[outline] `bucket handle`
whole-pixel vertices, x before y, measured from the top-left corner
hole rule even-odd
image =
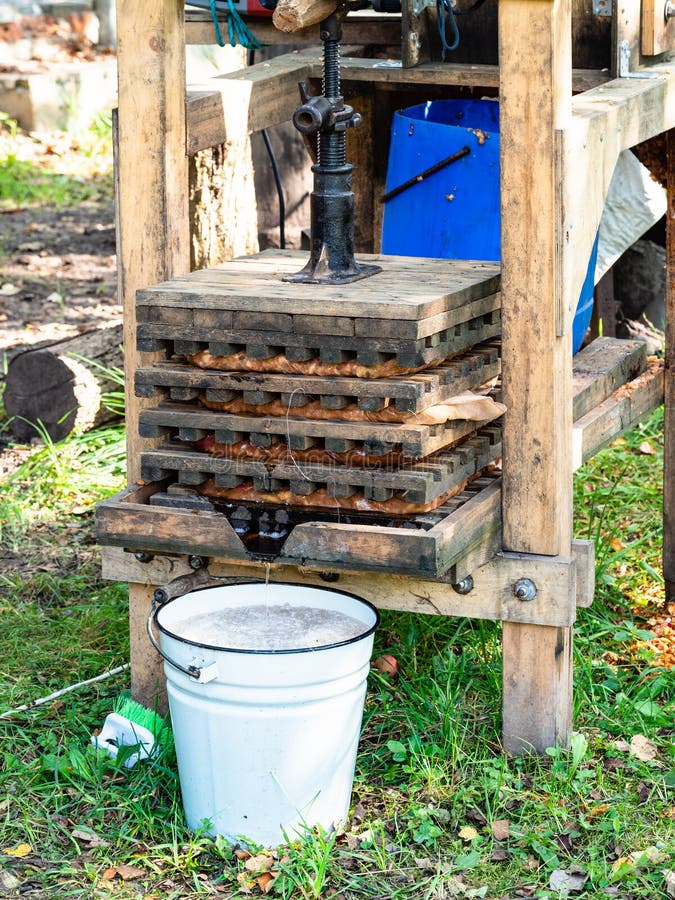
[[[171,658],[164,651],[155,635],[153,626],[156,622],[156,617],[161,607],[167,602],[195,589],[225,584],[235,585],[240,584],[263,583],[264,579],[244,578],[237,576],[212,576],[206,567],[191,573],[177,578],[165,585],[156,589],[153,596],[150,612],[147,619],[146,628],[149,640],[152,645],[162,658],[174,668],[193,679],[202,683],[207,683],[217,678],[216,662],[198,666],[192,665],[184,666]]]

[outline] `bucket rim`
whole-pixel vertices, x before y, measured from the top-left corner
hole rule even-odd
[[[342,647],[361,641],[374,633],[380,622],[380,614],[377,608],[369,601],[351,592],[317,585],[308,585],[300,583],[283,581],[285,582],[270,582],[270,584],[281,584],[285,586],[324,591],[328,593],[339,594],[357,601],[371,611],[374,616],[374,622],[366,630],[351,638],[317,646],[286,649],[270,649],[232,648],[191,640],[171,631],[159,621],[158,616],[161,611],[175,601],[184,598],[187,594],[175,597],[156,607],[151,615],[160,632],[182,643],[212,651],[253,655],[277,656],[315,652]],[[238,587],[250,585],[262,585],[260,580],[241,581],[236,584],[214,585],[207,585],[189,592],[195,594],[218,588]]]

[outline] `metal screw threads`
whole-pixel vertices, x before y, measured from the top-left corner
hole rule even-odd
[[[518,600],[528,602],[534,600],[537,593],[537,589],[535,584],[530,578],[522,578],[517,580],[513,586],[513,594]]]
[[[323,40],[323,69],[322,88],[324,97],[333,103],[339,102],[341,97],[340,74],[340,45],[337,39],[328,37]],[[346,135],[344,131],[337,131],[332,129],[328,131],[320,131],[318,135],[317,150],[317,161],[320,166],[329,167],[336,167],[346,165]]]

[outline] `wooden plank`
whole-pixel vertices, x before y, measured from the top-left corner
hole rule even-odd
[[[395,47],[400,44],[400,16],[393,14],[381,15],[373,14],[371,10],[351,13],[343,25],[343,40],[346,44],[381,45]],[[261,44],[273,46],[277,45],[288,46],[290,42],[296,45],[319,44],[318,28],[310,27],[293,33],[292,38],[277,29],[272,22],[272,17],[252,16],[247,19],[247,24]],[[186,44],[208,45],[215,43],[215,32],[210,12],[186,9],[185,18]],[[220,28],[227,29],[227,14],[219,14]]]
[[[668,201],[666,220],[666,284],[664,405],[663,535],[663,567],[666,595],[669,602],[675,601],[675,131],[671,129],[666,136],[667,197]]]
[[[132,423],[146,401],[133,395],[133,371],[153,358],[136,351],[135,291],[189,270],[188,166],[185,151],[185,72],[182,0],[148,0],[141,5],[130,0],[117,0],[117,50],[119,107],[116,119],[116,194],[118,294],[124,308],[124,327],[126,415]],[[132,693],[138,701],[152,709],[158,694],[157,671],[139,634],[148,601],[148,590],[131,583],[129,589],[131,640]],[[127,474],[132,482],[139,472],[139,437],[134,427],[127,430]]]
[[[657,360],[650,363],[646,372],[616,391],[610,397],[574,423],[573,430],[573,465],[575,470],[613,440],[638,423],[651,411],[663,402],[664,392],[664,361]]]
[[[655,56],[675,49],[675,22],[672,18],[666,19],[664,13],[665,4],[657,0],[641,0],[642,15],[641,20],[641,53],[646,56]]]
[[[269,417],[259,419],[190,407],[186,404],[178,404],[167,402],[157,408],[143,410],[139,419],[139,429],[142,435],[150,437],[184,428],[215,432],[218,441],[218,433],[237,435],[275,435],[283,442],[287,442],[289,435],[299,435],[313,438],[353,441],[376,441],[401,447],[405,456],[423,457],[452,444],[474,431],[477,426],[475,422],[456,420],[437,425],[391,424],[292,419]]]
[[[295,272],[306,262],[306,252],[291,250],[268,250],[252,256],[234,260],[153,286],[138,293],[138,306],[184,307],[277,313],[281,311],[296,315],[357,317],[384,320],[392,318],[415,321],[456,309],[472,301],[496,294],[499,289],[499,267],[493,263],[375,255],[364,255],[364,262],[380,264],[383,271],[367,279],[345,286],[288,283],[281,280],[283,275]]]
[[[234,128],[246,128],[250,133],[289,120],[297,100],[294,90],[287,90],[275,96],[273,92],[274,80],[270,76],[270,85],[261,80],[251,86],[251,93],[260,92],[264,97],[265,103],[258,104],[254,97],[247,96],[245,85],[237,87],[230,94],[230,86],[224,83],[214,86],[210,81],[198,87],[192,86],[187,98],[187,145],[189,154],[223,143]],[[402,69],[400,60],[342,58],[341,78],[346,87],[351,83],[364,82],[385,87],[397,87],[401,85],[428,86],[440,85],[497,88],[499,84],[499,70],[497,65],[471,65],[447,63],[426,63],[411,69]],[[577,69],[573,74],[573,90],[580,92],[595,88],[609,80],[605,71]],[[298,66],[307,65],[306,78],[321,78],[320,50],[316,49],[310,54],[295,54],[292,58]],[[248,112],[248,121],[235,118],[236,110]],[[358,43],[346,36],[346,42]],[[220,76],[221,80],[237,76]]]
[[[413,375],[374,379],[311,376],[245,372],[235,373],[206,370],[182,363],[160,363],[137,370],[135,377],[136,390],[143,396],[158,396],[157,392],[179,389],[205,391],[207,399],[228,401],[243,393],[269,395],[268,400],[280,399],[287,406],[301,406],[316,396],[347,402],[359,401],[362,408],[369,408],[368,401],[377,401],[377,408],[381,408],[385,400],[395,401],[398,408],[407,412],[417,412],[495,378],[501,370],[498,345],[483,344],[442,365]],[[263,398],[255,402],[265,402]]]
[[[336,589],[355,593],[373,603],[379,608],[438,615],[471,616],[475,618],[529,623],[542,616],[550,622],[568,622],[575,612],[570,610],[570,598],[574,592],[574,559],[530,559],[528,568],[523,569],[521,561],[507,556],[492,561],[474,572],[474,589],[467,597],[457,593],[445,582],[381,573],[348,573],[327,569],[315,571],[282,562],[265,567],[260,563],[231,564],[223,560],[211,559],[208,570],[214,575],[259,578],[268,571],[270,583],[292,583],[325,586],[324,574],[338,575],[332,582]],[[159,557],[147,563],[141,563],[118,548],[106,547],[103,552],[103,577],[117,580],[132,577],[146,580],[152,584],[163,584],[190,572],[186,557]],[[512,590],[515,575],[526,570],[539,581],[541,586],[537,599],[529,603],[516,600]]]
[[[599,337],[573,357],[573,420],[576,421],[608,397],[620,386],[636,378],[646,367],[646,345],[640,341],[626,341],[608,337]]]
[[[571,111],[571,9],[566,0],[501,0],[499,8],[499,37],[501,68],[500,109],[503,344],[503,393],[508,412],[504,424],[503,495],[503,544],[509,551],[567,557],[571,550],[572,472],[569,436],[572,417],[571,313],[564,301],[561,266],[566,250],[563,240],[561,183],[566,174],[561,167],[556,132],[568,123]],[[503,631],[503,743],[507,752],[518,753],[527,746],[541,753],[549,746],[568,743],[571,720],[571,629],[505,624]]]
[[[297,83],[309,78],[309,58],[303,54],[286,54],[240,70],[211,78],[202,83],[191,83],[186,103],[187,133],[187,149],[190,156],[203,149],[244,137],[250,133],[288,121],[299,102]]]

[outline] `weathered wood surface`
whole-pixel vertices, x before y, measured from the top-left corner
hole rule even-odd
[[[675,131],[671,129],[666,136],[666,157],[665,164],[668,202],[666,217],[666,283],[664,405],[663,540],[663,570],[667,600],[675,602]]]
[[[509,551],[556,556],[570,555],[572,532],[572,476],[570,436],[572,414],[571,310],[565,305],[562,284],[563,243],[561,186],[565,175],[560,166],[557,132],[569,122],[571,111],[571,9],[566,0],[501,0],[499,7],[499,41],[501,66],[500,109],[503,354],[508,363],[503,372],[503,396],[509,413],[504,418],[503,501],[503,545]],[[506,752],[519,753],[527,746],[541,753],[547,747],[568,744],[572,711],[571,672],[572,629],[505,625],[503,631],[503,733]]]
[[[142,477],[149,482],[169,477],[183,484],[200,485],[210,478],[214,478],[216,487],[231,488],[251,482],[255,490],[268,492],[284,489],[303,495],[325,488],[330,496],[347,497],[361,491],[367,500],[386,501],[394,496],[408,503],[428,504],[457,487],[500,456],[501,449],[499,429],[483,429],[455,449],[442,452],[420,462],[406,466],[377,469],[309,463],[280,463],[268,466],[259,461],[212,456],[175,446],[166,449],[149,451],[142,456]]]
[[[251,66],[242,73],[221,76],[201,85],[191,85],[187,100],[187,148],[189,154],[223,143],[234,135],[261,130],[289,120],[298,102],[296,85],[298,81],[321,77],[321,51],[315,48]],[[499,68],[495,65],[470,65],[451,63],[423,63],[413,69],[405,69],[395,60],[353,58],[345,54],[341,61],[341,79],[345,89],[357,81],[386,89],[404,86],[419,86],[421,90],[438,85],[495,88],[499,87]],[[580,92],[602,85],[610,79],[606,72],[580,69],[573,72],[573,89]],[[367,31],[356,35],[349,30],[354,27],[348,19],[344,27],[345,43],[373,43],[366,40]],[[312,42],[318,45],[318,35],[311,29]]]
[[[151,363],[153,356],[139,354],[136,347],[135,291],[189,271],[188,163],[186,153],[184,29],[184,5],[182,0],[147,0],[142,5],[132,0],[117,0],[119,109],[116,119],[116,207],[118,246],[119,297],[124,307],[124,335],[126,382],[126,415],[134,423],[144,401],[134,395],[133,374],[140,365]],[[132,630],[131,655],[133,696],[151,709],[157,695],[157,668],[147,665],[148,646],[140,636],[140,623],[149,598],[147,588],[129,584],[130,615]],[[127,429],[127,473],[132,482],[141,470],[138,450],[140,439],[135,428]]]
[[[39,434],[34,423],[39,423],[53,441],[61,440],[73,430],[85,431],[112,419],[117,415],[105,405],[105,392],[122,389],[121,385],[109,376],[115,368],[121,373],[123,365],[121,323],[107,323],[99,328],[37,348],[29,348],[13,356],[7,370],[3,402],[12,433],[18,440],[27,441]]]
[[[451,445],[475,431],[476,423],[460,419],[434,425],[390,424],[371,422],[347,422],[267,417],[263,419],[207,410],[185,404],[166,402],[159,407],[143,410],[139,418],[139,432],[144,437],[157,437],[177,433],[182,440],[196,441],[214,432],[217,444],[232,444],[244,439],[249,440],[256,446],[268,446],[273,437],[293,449],[293,437],[315,439],[317,447],[321,444],[330,452],[344,452],[353,448],[356,442],[363,443],[367,452],[378,455],[398,447],[405,457],[421,458]]]
[[[650,412],[661,404],[664,398],[664,365],[662,361],[655,361],[650,363],[648,370],[632,381],[616,390],[612,395],[574,423],[573,430],[573,465],[575,470],[614,439],[636,425]]]
[[[272,17],[274,26],[279,30],[287,34],[297,32],[319,23],[335,12],[337,5],[337,0],[278,0]]]
[[[400,17],[395,15],[380,16],[366,10],[351,14],[343,24],[343,39],[346,44],[377,45],[396,48],[400,45],[401,33]],[[186,9],[185,18],[186,44],[208,45],[215,43],[215,32],[210,12],[206,11]],[[289,45],[289,36],[273,26],[272,17],[249,17],[247,24],[263,45]],[[319,45],[318,29],[312,25],[293,34],[293,44],[310,45]],[[226,14],[221,14],[219,18],[222,28],[227,28]]]
[[[641,0],[642,17],[641,22],[641,53],[646,56],[654,56],[675,49],[675,20],[665,18],[664,11],[664,5],[658,0]]]
[[[379,409],[392,401],[399,412],[414,413],[482,384],[498,376],[501,369],[498,344],[482,344],[443,364],[413,375],[371,379],[242,372],[235,373],[206,370],[177,362],[163,362],[137,370],[135,378],[136,389],[141,395],[155,399],[193,400],[203,391],[206,400],[227,400],[241,396],[254,405],[277,399],[290,406],[301,405],[318,396],[325,405],[338,398],[357,403],[363,409]]]
[[[575,422],[583,415],[606,399],[620,386],[634,379],[646,369],[646,344],[639,341],[624,340],[608,337],[599,337],[573,357],[573,418]]]
[[[529,623],[542,618],[553,623],[573,621],[575,600],[588,601],[583,591],[587,589],[588,581],[580,571],[587,563],[588,557],[584,548],[575,558],[522,558],[510,554],[496,557],[488,563],[474,569],[474,589],[467,595],[461,595],[452,590],[446,580],[435,581],[386,573],[337,573],[336,589],[355,592],[380,608],[429,614],[458,616]],[[132,577],[153,585],[163,585],[191,572],[185,555],[175,556],[162,555],[143,563],[119,548],[107,547],[103,551],[103,576],[114,581]],[[269,583],[294,583],[320,586],[325,584],[320,572],[281,561],[269,567]],[[260,578],[261,563],[232,563],[213,558],[209,563],[209,573],[215,576]],[[534,600],[529,602],[519,601],[513,594],[513,583],[521,576],[538,579],[541,588]],[[579,549],[576,541],[573,549]]]
[[[210,269],[194,272],[141,290],[137,297],[137,306],[175,306],[251,312],[326,317],[336,316],[415,321],[456,309],[469,302],[495,294],[499,289],[499,268],[495,263],[373,255],[363,255],[364,262],[382,265],[383,272],[346,286],[289,283],[281,280],[282,276],[294,273],[306,262],[307,254],[300,251],[267,250],[253,256],[236,259]]]

